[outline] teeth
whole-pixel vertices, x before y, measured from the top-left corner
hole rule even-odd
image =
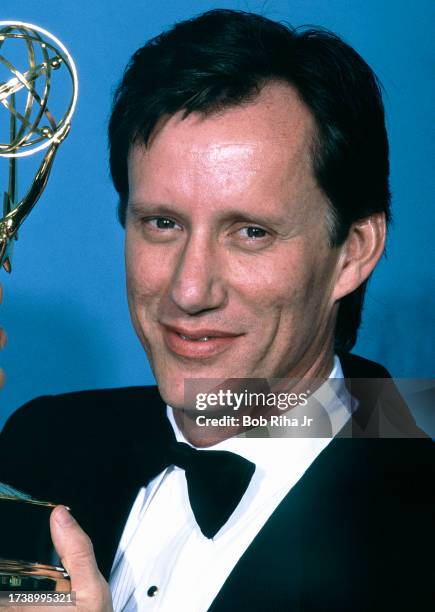
[[[205,342],[209,340],[209,337],[206,336],[198,338],[193,338],[188,336],[182,335],[184,334],[179,334],[179,335],[182,339],[187,340],[196,341]]]

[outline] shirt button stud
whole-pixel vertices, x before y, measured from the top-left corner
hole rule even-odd
[[[156,586],[150,586],[147,591],[147,595],[150,597],[154,597],[157,593],[158,591],[158,587]]]

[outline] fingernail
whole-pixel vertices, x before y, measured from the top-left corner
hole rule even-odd
[[[66,527],[71,525],[76,522],[74,518],[65,506],[58,506],[55,510],[55,519],[58,524],[62,527]]]

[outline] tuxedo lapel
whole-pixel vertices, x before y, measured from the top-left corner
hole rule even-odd
[[[336,539],[336,511],[344,491],[337,482],[337,468],[342,459],[348,467],[352,450],[349,445],[344,449],[332,442],[315,461],[279,505],[242,556],[229,576],[208,612],[224,612],[230,610],[249,610],[253,612],[268,610],[272,599],[274,611],[298,611],[303,602],[307,603],[313,593],[320,594],[330,581],[335,582],[334,573],[341,564],[343,572],[347,564],[341,557],[343,552]]]
[[[88,510],[83,508],[83,524],[87,526],[87,531],[94,545],[95,552],[101,572],[108,579],[121,536],[133,504],[141,487],[147,485],[151,479],[155,477],[160,470],[162,451],[172,437],[172,429],[166,417],[165,405],[156,391],[146,400],[146,411],[137,409],[130,403],[126,403],[123,412],[123,419],[129,422],[129,427],[125,429],[127,435],[120,440],[115,455],[108,455],[103,469],[99,469],[96,478],[95,500],[98,505],[98,513],[95,512],[95,505]]]

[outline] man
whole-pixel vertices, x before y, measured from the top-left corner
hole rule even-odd
[[[179,24],[135,53],[116,95],[109,130],[112,178],[120,197],[120,219],[126,228],[127,289],[132,321],[151,363],[159,388],[133,388],[79,393],[36,399],[13,415],[0,438],[0,480],[40,498],[68,504],[93,543],[96,559],[83,532],[63,508],[55,509],[52,520],[53,541],[69,573],[82,610],[110,610],[109,577],[115,610],[346,610],[425,609],[430,600],[430,567],[423,562],[431,527],[430,492],[433,464],[432,442],[418,429],[383,367],[345,353],[355,344],[366,283],[382,254],[389,215],[388,148],[381,97],[375,76],[358,54],[334,35],[316,30],[297,32],[253,14],[219,10]],[[276,440],[234,436],[241,429],[230,424],[206,429],[199,425],[196,408],[186,397],[186,380],[297,380],[298,391],[316,379],[316,405],[323,400],[329,379],[342,381],[336,395],[324,404],[337,438],[323,436]],[[219,513],[216,507],[238,481],[246,489]],[[227,468],[225,475],[208,476],[200,462],[217,463]],[[406,440],[378,439],[386,422],[389,436]],[[34,458],[47,469],[30,470]],[[353,381],[347,393],[342,375]],[[386,379],[360,384],[359,379]],[[214,450],[196,452],[188,446]],[[240,469],[234,485],[230,475]]]

